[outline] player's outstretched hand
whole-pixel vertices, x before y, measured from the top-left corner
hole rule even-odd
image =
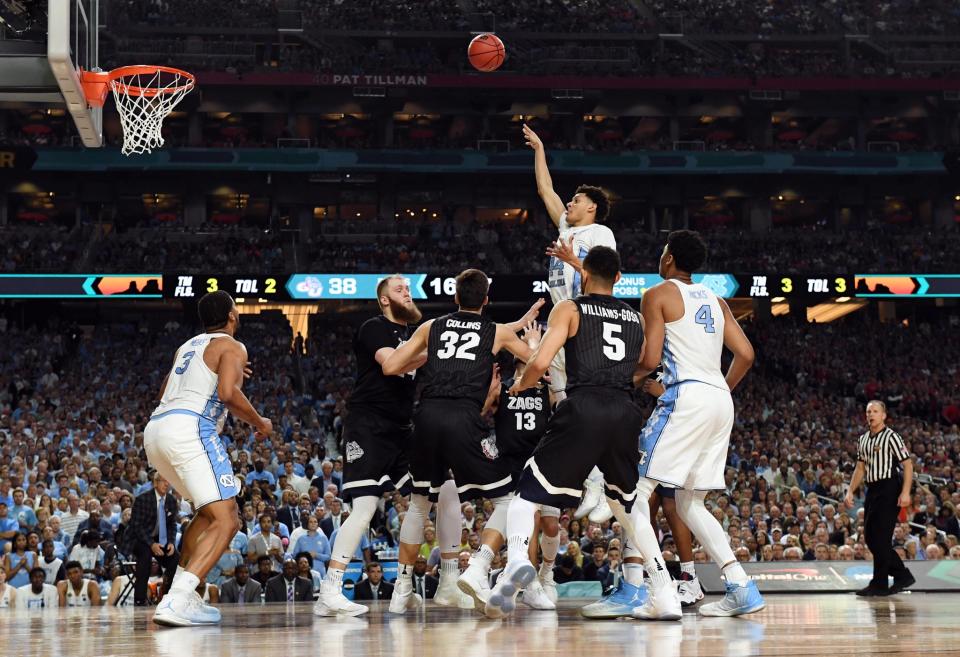
[[[572,244],[573,238],[572,236],[565,242],[561,239],[559,239],[548,246],[545,252],[547,256],[554,257],[576,268],[580,265],[579,258],[575,255]]]
[[[540,310],[547,301],[543,298],[538,298],[532,305],[524,315],[520,318],[519,323],[524,329],[530,322],[534,322],[538,318]]]
[[[248,364],[244,366],[243,372],[243,376],[244,380],[251,378],[253,372],[249,364]]]
[[[525,124],[523,124],[522,129],[524,137],[526,141],[526,145],[533,149],[535,151],[542,149],[543,145],[541,140],[535,132]]]
[[[507,393],[511,396],[516,396],[520,394],[527,389],[524,387],[520,387],[520,380],[521,379],[517,378]]]
[[[267,418],[261,418],[261,422],[255,428],[255,437],[263,439],[269,437],[273,432],[273,425],[271,420]]]
[[[539,324],[535,319],[531,319],[524,326],[521,338],[530,348],[535,350],[540,344],[542,337],[542,330]]]

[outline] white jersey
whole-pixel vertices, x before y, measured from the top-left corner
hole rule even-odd
[[[68,608],[77,607],[91,607],[92,603],[89,596],[89,584],[93,580],[81,579],[81,589],[79,593],[75,591],[72,584],[67,579],[66,584],[66,605]]]
[[[13,587],[6,583],[4,586],[3,592],[0,596],[0,609],[6,608],[10,608],[10,598]]]
[[[47,584],[42,584],[43,588],[41,594],[35,594],[32,590],[32,584],[27,584],[17,589],[16,600],[16,605],[17,609],[56,609],[59,605],[59,598],[57,587]]]
[[[688,285],[675,279],[668,279],[669,283],[677,285],[684,303],[684,315],[680,319],[665,324],[665,334],[662,361],[664,371],[661,382],[666,386],[689,381],[697,381],[723,389],[730,390],[721,371],[721,360],[725,320],[720,303],[715,293],[703,285],[697,284]]]
[[[227,412],[226,407],[218,398],[217,388],[218,378],[217,374],[210,370],[203,358],[204,351],[214,339],[228,336],[221,333],[205,334],[197,336],[184,343],[177,351],[174,365],[170,371],[161,401],[154,412],[153,417],[172,411],[184,411],[204,417],[217,423],[218,433],[222,428]]]
[[[593,247],[600,245],[616,249],[616,240],[610,228],[597,223],[576,227],[570,227],[567,223],[567,212],[561,215],[559,222],[560,239],[565,243],[573,236],[572,247],[575,255],[582,260]],[[552,256],[548,271],[548,281],[552,301],[554,305],[564,300],[572,299],[581,294],[581,275],[571,266]]]
[[[56,578],[63,563],[61,559],[57,558],[48,563],[45,558],[41,557],[37,565],[45,571],[45,582],[48,584],[56,584]]]

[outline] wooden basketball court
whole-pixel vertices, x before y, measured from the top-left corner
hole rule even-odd
[[[767,595],[767,609],[745,618],[704,618],[688,611],[681,622],[585,621],[576,612],[582,601],[563,601],[558,612],[537,612],[524,608],[508,621],[491,621],[469,611],[436,607],[430,603],[417,613],[399,617],[386,613],[386,603],[375,603],[369,614],[356,618],[314,618],[310,604],[253,606],[222,605],[223,622],[220,627],[162,628],[151,623],[152,609],[115,608],[24,611],[0,610],[0,643],[3,655],[51,656],[210,657],[499,657],[542,657],[548,655],[581,655],[589,657],[648,657],[779,655],[905,655],[960,654],[960,596],[953,594],[913,594],[884,599],[861,599],[851,595]]]

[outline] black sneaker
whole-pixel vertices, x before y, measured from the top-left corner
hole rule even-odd
[[[905,576],[898,579],[895,579],[893,584],[890,588],[890,594],[897,594],[907,589],[917,582],[915,579],[909,572]]]
[[[866,597],[883,597],[891,595],[891,589],[882,589],[869,584],[868,586],[855,592],[857,596]]]

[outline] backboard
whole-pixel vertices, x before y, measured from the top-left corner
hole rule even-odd
[[[45,13],[41,2],[36,3],[39,7],[33,11],[31,28],[23,29],[25,23],[17,21],[5,21],[3,37],[0,41],[0,108],[64,107],[71,115],[83,144],[88,147],[102,147],[102,108],[91,108],[85,100],[79,70],[98,70],[99,43],[98,38],[99,0],[47,0]]]

